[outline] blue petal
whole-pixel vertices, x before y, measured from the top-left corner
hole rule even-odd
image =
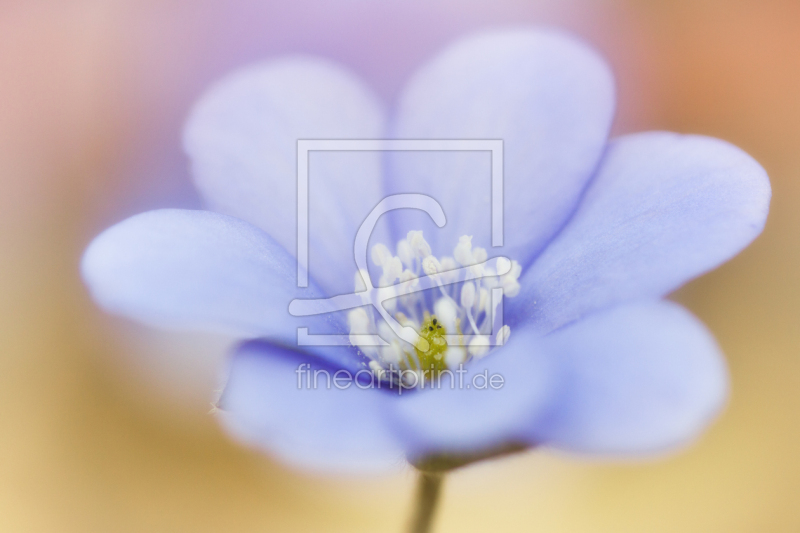
[[[533,320],[540,330],[548,331],[575,320],[591,312],[623,302],[663,296],[695,277],[716,267],[741,251],[762,231],[768,211],[771,187],[764,170],[742,150],[722,141],[705,137],[653,132],[622,137],[612,143],[599,171],[572,219],[522,277],[520,295],[507,303],[507,313],[517,321]]]
[[[307,58],[290,58],[254,66],[234,73],[210,89],[194,107],[185,129],[184,146],[191,159],[193,175],[197,186],[212,208],[250,222],[264,229],[282,246],[293,252],[297,249],[298,139],[372,139],[385,137],[384,115],[381,105],[369,91],[343,69],[322,60]],[[330,293],[352,292],[355,269],[353,246],[356,229],[383,195],[379,152],[314,152],[309,157],[309,272]]]
[[[577,453],[610,456],[652,454],[685,444],[706,428],[724,405],[729,390],[726,367],[715,341],[700,322],[676,304],[661,302],[628,305],[595,315],[551,334],[544,341],[544,347],[554,366],[559,370],[561,383],[550,412],[533,426],[531,436],[542,444]]]
[[[296,286],[296,262],[285,250],[261,230],[243,221],[224,215],[205,211],[159,210],[134,216],[106,230],[91,243],[82,259],[82,275],[95,300],[106,310],[158,327],[218,331],[246,337],[265,337],[290,345],[297,344],[297,326],[307,326],[315,333],[346,332],[334,315],[301,319],[290,316],[288,310],[289,301],[302,293]],[[348,350],[331,348],[318,350],[342,364],[355,365],[356,357]],[[302,292],[304,297],[320,297],[320,291],[312,287]]]
[[[242,347],[232,359],[229,380],[221,402],[223,424],[235,437],[292,465],[313,470],[324,470],[336,472],[368,472],[395,469],[405,464],[403,452],[389,429],[385,415],[386,404],[395,398],[374,388],[361,388],[346,379],[347,373],[338,374],[340,381],[334,381],[336,369],[322,366],[316,361],[298,353],[261,343],[250,343]]]
[[[531,331],[513,335],[509,343],[481,360],[463,367],[462,372],[453,369],[452,374],[444,373],[440,383],[434,380],[433,387],[404,395],[392,405],[395,425],[411,457],[422,457],[432,454],[473,454],[494,450],[509,444],[534,444],[529,435],[530,429],[548,400],[554,384],[550,361],[542,355],[539,342]]]
[[[417,73],[403,94],[393,130],[393,137],[416,139],[502,139],[504,148],[504,208],[505,242],[503,253],[525,264],[552,237],[573,210],[604,149],[613,116],[615,100],[613,78],[605,63],[594,51],[575,39],[555,31],[507,31],[481,34],[456,43]],[[489,152],[412,152],[391,154],[387,189],[393,192],[417,192],[429,194],[442,204],[448,218],[446,227],[437,231],[427,218],[413,213],[398,219],[397,231],[401,236],[409,229],[425,229],[435,250],[449,255],[461,235],[474,235],[474,245],[491,246],[491,164]]]

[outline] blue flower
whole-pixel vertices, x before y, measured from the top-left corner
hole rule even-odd
[[[96,302],[105,309],[159,327],[223,330],[248,340],[232,355],[221,420],[235,437],[301,468],[373,471],[406,458],[418,465],[443,468],[514,450],[542,446],[595,456],[647,455],[685,444],[705,428],[724,406],[728,389],[727,367],[710,333],[689,312],[663,298],[678,287],[735,256],[762,231],[771,191],[765,171],[740,149],[717,139],[659,131],[608,139],[615,101],[612,75],[600,57],[575,39],[550,30],[485,33],[456,43],[421,69],[411,80],[391,113],[347,71],[318,58],[292,57],[246,68],[221,81],[199,100],[188,121],[183,139],[196,183],[210,211],[160,210],[139,214],[108,229],[94,240],[83,257],[82,274]],[[372,236],[372,277],[378,286],[414,285],[426,273],[444,281],[451,268],[478,269],[484,277],[468,283],[461,277],[435,291],[398,293],[390,305],[398,320],[417,329],[431,343],[411,346],[392,338],[388,346],[297,346],[297,327],[320,333],[393,335],[370,309],[298,318],[287,312],[290,301],[353,292],[353,238],[362,221],[386,194],[425,193],[440,202],[448,221],[438,229],[424,213],[395,211],[384,216]],[[498,251],[515,261],[505,276],[482,266],[491,248],[490,159],[479,152],[312,152],[309,161],[309,288],[297,288],[296,164],[298,139],[503,139],[505,245]],[[309,377],[365,373],[378,377],[369,385],[304,387]],[[495,330],[487,294],[496,286],[505,290],[504,328]],[[416,372],[422,384],[411,390],[392,368],[417,369],[424,361],[436,365],[436,373]],[[435,344],[433,318],[452,334],[475,333],[474,342]],[[499,387],[476,386],[487,376],[500,376]],[[464,375],[442,372],[466,362]]]

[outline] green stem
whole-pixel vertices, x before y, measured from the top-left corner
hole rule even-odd
[[[411,533],[430,533],[431,527],[436,508],[440,495],[444,474],[430,472],[420,471],[418,481],[414,513],[409,531]]]

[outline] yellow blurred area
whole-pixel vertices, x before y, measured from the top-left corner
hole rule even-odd
[[[176,402],[118,353],[124,343],[108,330],[128,327],[102,316],[88,299],[78,276],[78,260],[94,226],[85,218],[104,191],[130,186],[114,182],[113,164],[127,148],[131,116],[124,74],[137,46],[118,31],[129,14],[122,1],[0,5],[0,347],[0,530],[19,532],[402,531],[406,521],[414,480],[411,471],[376,479],[320,477],[293,471],[229,442],[206,411],[201,394]],[[620,112],[639,127],[716,135],[741,146],[763,164],[773,181],[773,204],[765,233],[749,249],[725,266],[682,289],[675,297],[699,315],[716,335],[730,362],[734,392],[728,409],[696,445],[672,457],[650,463],[592,464],[542,451],[465,468],[447,479],[436,531],[639,532],[788,532],[800,530],[800,157],[800,5],[795,1],[682,0],[673,2],[629,0],[614,12],[644,40],[628,51],[625,42],[605,45],[615,67],[622,67],[620,95],[648,92],[649,113],[639,115],[623,100]],[[177,360],[171,372],[194,372],[188,360]],[[637,55],[636,72],[624,71],[627,52]]]

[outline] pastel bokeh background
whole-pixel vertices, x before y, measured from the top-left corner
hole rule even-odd
[[[730,2],[725,0],[420,1],[312,1],[54,0],[0,4],[0,407],[0,531],[128,532],[219,531],[403,531],[415,480],[411,471],[384,478],[330,478],[295,472],[230,443],[207,412],[227,340],[156,333],[100,314],[89,300],[78,277],[78,260],[85,245],[102,227],[152,206],[197,206],[178,143],[181,124],[190,104],[209,82],[240,64],[285,53],[318,53],[340,60],[368,80],[389,101],[415,67],[453,38],[477,28],[536,23],[566,27],[601,49],[612,65],[619,80],[618,133],[651,128],[715,135],[741,146],[765,166],[773,182],[773,208],[764,234],[738,258],[674,295],[709,324],[729,357],[734,391],[727,411],[696,445],[672,457],[649,463],[599,464],[539,451],[476,466],[449,476],[436,531],[790,532],[800,530],[800,180],[800,4],[792,0]]]

